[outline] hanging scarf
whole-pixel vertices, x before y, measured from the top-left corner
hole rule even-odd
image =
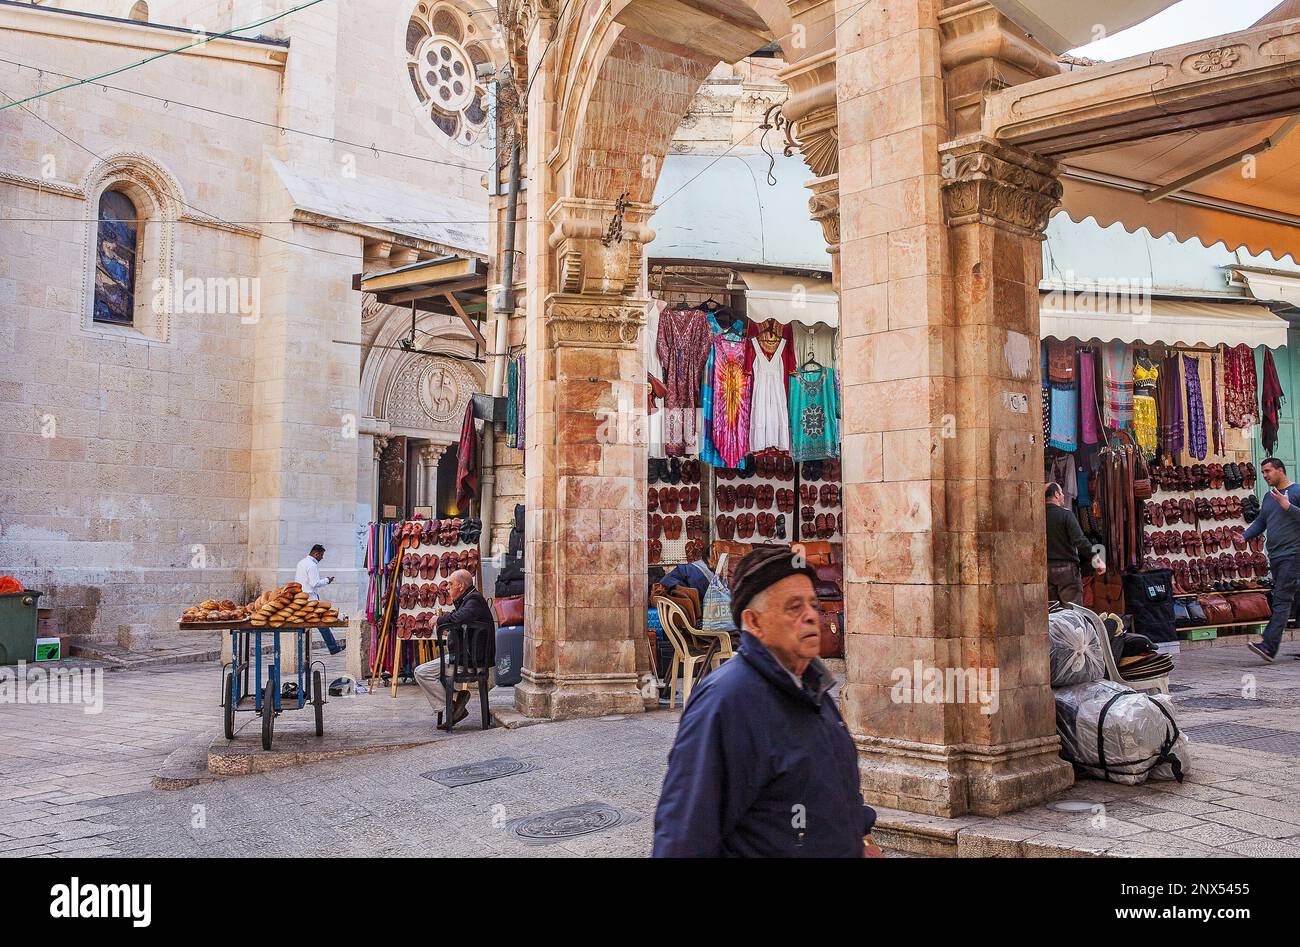
[[[1044,445],[1051,440],[1050,419],[1050,406],[1051,390],[1048,375],[1048,350],[1046,342],[1040,342],[1040,380],[1042,408],[1041,413]]]
[[[1206,422],[1202,397],[1201,382],[1198,367],[1198,361],[1195,357],[1183,355],[1183,366],[1186,386],[1188,430],[1187,435],[1187,449],[1191,456],[1199,460],[1204,460],[1207,454]]]
[[[1226,433],[1224,423],[1223,389],[1224,385],[1223,363],[1220,354],[1223,349],[1220,345],[1211,359],[1211,379],[1213,419],[1212,429],[1213,451],[1214,455],[1223,455],[1226,448]]]
[[[1076,388],[1070,385],[1051,384],[1051,435],[1048,443],[1050,447],[1065,451],[1072,452],[1077,449],[1077,435],[1079,408],[1079,394]]]
[[[1226,420],[1228,425],[1235,428],[1244,428],[1258,422],[1260,417],[1258,405],[1257,378],[1253,351],[1245,343],[1228,350],[1225,356],[1225,384]]]
[[[1175,464],[1184,448],[1183,384],[1179,356],[1175,353],[1166,355],[1158,381],[1158,391],[1160,398],[1159,418],[1161,449],[1164,457]]]
[[[1053,383],[1067,385],[1073,383],[1075,378],[1075,346],[1072,342],[1049,339],[1047,343],[1048,357],[1048,380]]]
[[[1106,426],[1112,429],[1123,429],[1131,426],[1133,407],[1133,357],[1130,347],[1124,342],[1114,341],[1106,343],[1103,357],[1105,374],[1104,386],[1106,398],[1104,408]]]
[[[478,492],[478,453],[472,401],[466,409],[459,441],[456,481],[458,515],[468,517],[470,508],[470,502]]]
[[[1271,350],[1265,348],[1263,365],[1262,432],[1263,445],[1267,454],[1272,455],[1277,444],[1279,408],[1285,396],[1276,370]]]
[[[518,358],[517,381],[517,413],[515,447],[521,450],[525,448],[525,436],[526,424],[525,400],[526,380],[525,369],[526,357],[521,354]]]
[[[506,446],[510,448],[516,448],[518,413],[518,371],[519,367],[517,359],[510,357],[507,361],[507,398],[505,432],[506,438]]]
[[[1080,402],[1081,418],[1081,440],[1084,445],[1096,445],[1100,439],[1096,379],[1095,354],[1091,351],[1080,351],[1079,357]]]

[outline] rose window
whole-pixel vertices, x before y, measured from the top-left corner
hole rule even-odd
[[[436,127],[453,140],[466,144],[474,141],[486,126],[488,117],[488,94],[485,81],[477,76],[478,66],[491,62],[484,35],[486,24],[478,24],[456,8],[445,4],[433,5],[420,3],[408,23],[406,40],[407,68],[412,87],[421,108]]]

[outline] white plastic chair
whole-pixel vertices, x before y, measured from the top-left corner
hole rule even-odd
[[[669,673],[670,693],[670,709],[675,705],[678,687],[677,679],[679,670],[682,674],[682,707],[689,701],[696,674],[696,667],[703,664],[706,652],[697,646],[693,647],[694,635],[701,633],[691,626],[683,609],[667,598],[659,597],[654,600],[664,632],[673,648],[674,656]]]
[[[1081,606],[1070,605],[1076,610],[1093,616],[1099,639],[1100,646],[1106,666],[1108,679],[1123,684],[1141,692],[1152,691],[1169,695],[1168,674],[1141,680],[1130,680],[1123,677],[1119,670],[1114,657],[1109,634],[1100,616]]]

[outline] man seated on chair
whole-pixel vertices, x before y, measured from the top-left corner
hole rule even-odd
[[[456,570],[448,579],[454,608],[437,618],[437,629],[447,635],[447,649],[454,656],[463,645],[460,626],[466,624],[480,624],[489,636],[495,636],[495,624],[488,603],[474,586],[472,574],[465,570]],[[414,672],[415,679],[436,712],[444,712],[446,708],[446,695],[440,676],[442,657],[419,665]],[[469,690],[459,690],[454,695],[453,722],[458,722],[468,716]],[[489,657],[495,650],[493,641],[485,644],[485,652]],[[494,674],[489,670],[486,684],[490,690],[494,685]],[[451,668],[446,671],[450,679]]]

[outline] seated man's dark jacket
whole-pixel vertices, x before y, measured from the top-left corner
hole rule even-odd
[[[489,604],[476,588],[471,588],[453,602],[453,609],[439,616],[437,620],[437,628],[448,636],[448,649],[452,655],[458,655],[463,645],[464,633],[460,626],[468,625],[477,630],[476,664],[481,667],[495,663],[495,624]]]
[[[745,631],[738,654],[702,680],[682,715],[655,817],[655,857],[862,857],[863,839],[875,822],[875,811],[865,805],[860,791],[856,748],[828,692],[833,679],[823,663],[816,659],[804,674],[804,687],[797,686],[792,676],[758,640]]]

